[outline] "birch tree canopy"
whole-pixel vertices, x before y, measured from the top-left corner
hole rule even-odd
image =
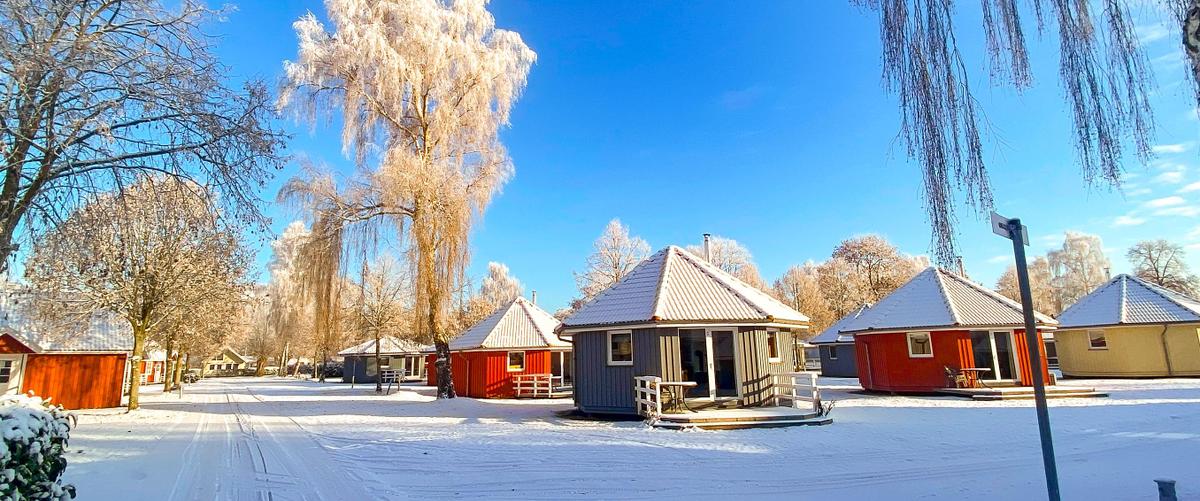
[[[279,103],[310,123],[319,117],[341,112],[343,149],[362,167],[375,165],[355,197],[341,204],[342,214],[331,214],[344,222],[385,216],[395,221],[408,239],[419,334],[432,340],[437,350],[438,397],[454,398],[449,366],[450,310],[454,293],[464,280],[470,229],[514,170],[497,133],[508,124],[512,106],[522,91],[535,56],[517,33],[497,28],[484,2],[476,0],[327,0],[326,11],[334,29],[331,33],[312,13],[293,23],[299,40],[297,60],[284,63],[286,75]]]
[[[1200,278],[1191,273],[1186,263],[1186,253],[1181,245],[1172,243],[1163,239],[1140,241],[1127,251],[1126,256],[1134,268],[1134,274],[1142,279],[1169,289],[1193,296],[1200,290]]]
[[[630,235],[628,227],[622,224],[619,219],[611,219],[602,233],[593,243],[593,252],[586,260],[584,271],[575,273],[575,278],[581,297],[576,303],[582,303],[588,301],[604,290],[619,282],[650,254],[650,246],[644,239]]]
[[[191,179],[217,194],[226,215],[260,223],[258,190],[281,161],[284,135],[270,126],[275,113],[264,83],[250,79],[241,89],[225,84],[226,68],[213,56],[212,41],[200,28],[216,14],[189,0],[169,9],[157,0],[7,0],[0,5],[0,114],[0,154],[4,161],[0,192],[0,271],[5,270],[21,236],[54,225],[90,193],[102,192],[133,181],[140,174],[157,172]]]

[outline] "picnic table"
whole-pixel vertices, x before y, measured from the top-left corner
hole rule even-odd
[[[679,414],[685,409],[690,412],[696,412],[687,405],[686,398],[687,390],[698,386],[698,383],[691,381],[663,381],[658,384],[662,393],[670,395],[670,408]]]

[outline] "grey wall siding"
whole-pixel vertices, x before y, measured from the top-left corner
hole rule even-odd
[[[607,338],[606,331],[592,331],[573,334],[573,348],[576,364],[575,368],[574,401],[580,411],[590,413],[605,413],[634,414],[633,381],[636,366],[642,355],[639,351],[639,332],[634,332],[634,347],[633,354],[635,366],[608,366],[607,361]]]
[[[739,378],[741,382],[741,406],[754,406],[769,403],[772,391],[773,375],[792,371],[794,367],[794,351],[787,348],[793,345],[792,333],[787,331],[778,332],[777,343],[780,360],[776,362],[770,362],[766,328],[759,327],[741,327],[739,331],[737,343],[739,362]]]
[[[354,382],[357,383],[374,383],[376,379],[374,374],[368,376],[366,372],[367,366],[367,357],[363,356],[345,356],[343,364],[343,382],[348,383]]]
[[[840,343],[835,345],[831,344],[826,344],[820,345],[821,373],[823,376],[834,377],[847,377],[858,378],[858,371],[856,357],[856,350],[854,345],[850,343]],[[837,346],[837,359],[831,359],[830,354],[832,346]]]

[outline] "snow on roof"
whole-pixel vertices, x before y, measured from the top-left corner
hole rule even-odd
[[[805,324],[809,318],[767,294],[677,246],[669,246],[656,253],[638,265],[621,281],[602,292],[563,321],[563,327],[613,325],[652,322],[726,322],[730,321]]]
[[[468,329],[460,336],[452,340],[449,347],[452,350],[567,347],[571,344],[558,338],[554,331],[560,323],[549,313],[522,297],[518,297],[483,320]]]
[[[417,354],[427,350],[431,350],[431,348],[411,340],[399,338],[392,336],[385,336],[380,339],[380,355],[407,354]],[[339,356],[358,355],[375,355],[375,340],[371,339],[357,345],[338,352]]]
[[[1114,278],[1079,300],[1059,315],[1060,328],[1069,328],[1132,324],[1155,324],[1200,322],[1200,301],[1143,280],[1134,276],[1123,274]]]
[[[1021,306],[1007,297],[946,270],[930,267],[887,296],[840,330],[844,333],[905,330],[919,328],[1020,326],[1024,324]],[[1056,323],[1052,318],[1034,311],[1038,324],[1052,325]]]
[[[133,347],[133,336],[130,324],[111,312],[96,311],[85,324],[53,329],[49,326],[37,321],[29,310],[29,293],[15,289],[15,284],[9,284],[0,295],[0,332],[8,333],[32,349],[40,353],[52,352],[131,352]]]
[[[810,343],[818,345],[822,344],[853,342],[853,335],[840,333],[844,329],[865,312],[870,309],[871,305],[864,304],[849,313],[823,331],[817,336],[810,340]]]

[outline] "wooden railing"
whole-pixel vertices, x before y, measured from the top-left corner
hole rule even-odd
[[[802,402],[812,407],[814,411],[821,412],[820,390],[817,384],[817,372],[788,372],[774,375],[773,390],[773,397],[776,405],[784,405],[798,408],[802,406]]]
[[[634,378],[635,403],[637,413],[649,422],[657,421],[662,413],[661,387],[660,389],[661,378],[656,376],[638,376]]]
[[[550,374],[521,374],[512,376],[514,393],[515,397],[520,398],[550,398],[558,395],[557,390],[563,386],[563,377]]]

